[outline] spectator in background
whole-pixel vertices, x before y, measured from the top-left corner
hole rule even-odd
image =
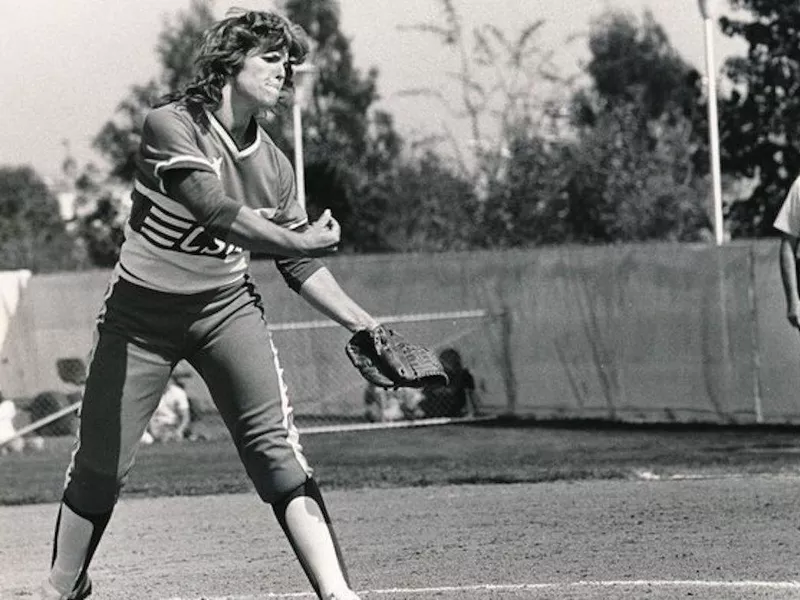
[[[21,452],[24,447],[24,440],[20,437],[15,438],[16,432],[14,421],[17,412],[15,404],[11,400],[3,399],[0,394],[0,457],[8,452]]]
[[[420,389],[407,388],[387,389],[376,386],[370,384],[366,389],[364,395],[366,419],[371,422],[387,422],[407,420],[411,420],[425,416],[419,405],[423,397],[423,393]]]
[[[797,254],[800,241],[800,176],[794,182],[789,191],[773,224],[774,228],[780,232],[781,236],[779,251],[779,264],[783,289],[785,294],[787,319],[792,328],[800,331],[800,294],[798,290],[798,265]]]
[[[444,386],[434,386],[425,388],[423,392],[424,397],[418,405],[425,417],[474,417],[480,414],[480,400],[476,389],[474,377],[464,365],[460,354],[455,348],[446,348],[438,355],[449,378],[449,383]]]
[[[141,440],[145,444],[151,444],[155,442],[183,441],[186,437],[191,420],[190,403],[188,395],[185,389],[185,381],[190,375],[189,371],[176,368],[172,375],[156,409]]]

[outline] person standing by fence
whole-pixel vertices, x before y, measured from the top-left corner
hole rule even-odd
[[[795,180],[788,193],[774,222],[774,226],[781,234],[779,257],[781,277],[787,306],[787,319],[792,327],[800,331],[800,296],[798,284],[798,242],[800,242],[800,177]]]

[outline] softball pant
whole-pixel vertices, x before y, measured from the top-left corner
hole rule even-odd
[[[312,477],[300,445],[285,385],[260,298],[249,279],[223,289],[188,295],[171,294],[146,289],[119,278],[111,282],[97,325],[83,401],[78,439],[67,474],[64,500],[76,513],[88,516],[110,513],[135,459],[137,446],[166,386],[170,373],[180,359],[186,359],[203,378],[236,446],[242,462],[260,497],[267,503],[277,503]]]

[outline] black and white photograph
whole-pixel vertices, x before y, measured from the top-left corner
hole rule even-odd
[[[800,600],[800,2],[789,0],[6,0],[0,3],[0,527],[0,600]]]

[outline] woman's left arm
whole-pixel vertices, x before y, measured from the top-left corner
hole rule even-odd
[[[309,276],[302,284],[299,290],[300,295],[313,307],[352,332],[364,329],[372,329],[380,324],[345,292],[327,268],[322,267]]]

